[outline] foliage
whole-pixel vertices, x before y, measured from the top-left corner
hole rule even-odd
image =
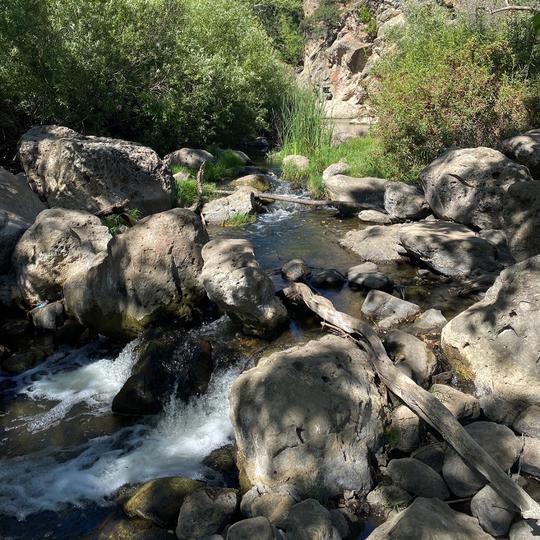
[[[238,171],[244,164],[243,160],[232,150],[224,150],[214,146],[210,147],[210,152],[215,156],[215,160],[206,161],[204,177],[205,181],[214,182],[218,182],[227,177],[232,177],[236,175]]]
[[[318,38],[322,37],[330,30],[334,29],[339,25],[341,18],[341,13],[339,4],[343,3],[339,0],[321,0],[319,5],[309,17],[305,18],[302,22],[302,28],[311,38]]]
[[[184,173],[189,176],[192,177],[194,173],[194,171],[188,167],[180,164],[170,165],[170,169],[173,175],[175,175],[179,173]]]
[[[371,11],[367,6],[363,5],[358,9],[358,15],[359,21],[365,24],[367,33],[373,38],[376,37],[377,31],[377,21],[375,17]]]
[[[130,221],[136,221],[140,219],[141,215],[138,209],[132,208],[133,209],[128,209],[122,214],[112,214],[105,216],[101,218],[102,223],[107,227],[112,235],[116,235],[120,232],[122,228],[128,225]],[[124,213],[127,217],[127,220],[124,215]]]
[[[196,179],[187,179],[185,180],[180,180],[176,181],[176,197],[179,204],[183,206],[190,206],[196,201],[197,195]],[[213,197],[217,188],[216,184],[204,182],[203,185],[203,200],[207,200]]]
[[[226,142],[246,137],[268,127],[269,115],[284,85],[286,75],[262,25],[243,2],[220,0],[3,0],[0,4],[0,121],[11,139],[15,140],[31,125],[37,123],[59,123],[89,133],[116,136],[145,143],[164,153],[177,148],[182,144],[203,145],[215,141]]]
[[[236,213],[229,218],[224,222],[224,226],[237,227],[256,222],[256,217],[254,214],[244,213]]]
[[[393,43],[393,52],[378,64],[375,71],[377,82],[373,96],[378,122],[375,133],[381,142],[383,152],[401,174],[412,175],[450,146],[497,146],[502,138],[540,124],[540,44],[535,38],[530,16],[513,16],[509,19],[488,18],[481,16],[453,15],[443,8],[431,5],[415,8],[408,13],[408,25],[389,36]]]

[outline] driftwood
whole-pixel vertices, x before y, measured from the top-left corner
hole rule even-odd
[[[436,397],[419,386],[411,379],[397,369],[387,355],[383,345],[377,334],[368,324],[337,310],[329,300],[316,294],[305,284],[295,283],[283,290],[285,297],[296,301],[301,300],[306,306],[323,320],[355,340],[359,347],[367,352],[375,370],[386,387],[403,401],[408,407],[440,433],[443,437],[461,457],[469,467],[479,472],[490,484],[493,489],[510,504],[519,510],[524,519],[540,520],[540,506],[502,470],[491,456],[473,440],[457,420]]]
[[[124,213],[127,208],[130,200],[126,199],[121,202],[115,204],[104,208],[94,213],[98,217],[103,217],[112,214],[120,214]]]
[[[194,204],[189,207],[189,209],[196,213],[199,213],[204,224],[204,219],[201,211],[204,203],[203,194],[203,185],[205,168],[206,162],[203,162],[200,167],[197,173],[196,178],[196,187],[197,195]]]

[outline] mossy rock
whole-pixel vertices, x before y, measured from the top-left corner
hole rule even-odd
[[[269,190],[271,185],[271,178],[269,175],[261,174],[251,174],[238,178],[230,183],[235,187],[244,186],[248,186],[258,190],[259,191],[264,192]]]

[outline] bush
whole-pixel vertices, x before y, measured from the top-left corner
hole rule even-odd
[[[37,123],[59,123],[89,133],[116,136],[144,143],[163,153],[177,148],[182,144],[200,146],[216,141],[227,143],[255,134],[269,126],[270,113],[284,85],[286,75],[262,25],[245,4],[228,0],[3,0],[0,4],[0,120],[10,138],[15,140],[31,125]]]
[[[425,6],[408,12],[408,25],[390,36],[394,46],[392,53],[379,63],[375,70],[376,82],[373,94],[373,99],[378,121],[375,133],[380,139],[383,151],[403,176],[415,176],[418,170],[450,146],[497,146],[502,138],[527,129],[539,124],[540,82],[539,74],[540,48],[532,32],[530,17],[514,17],[508,22],[498,19],[469,18],[465,15],[453,16],[447,10],[433,6]]]
[[[340,0],[321,0],[319,5],[310,16],[302,21],[302,28],[306,34],[313,38],[319,38],[325,36],[329,30],[335,29],[339,24],[341,20],[341,12],[339,4],[344,3]]]

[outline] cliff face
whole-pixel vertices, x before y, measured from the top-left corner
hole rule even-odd
[[[371,69],[384,50],[384,34],[394,25],[403,24],[404,18],[400,6],[401,0],[369,0],[365,1],[353,1],[340,5],[340,23],[333,27],[325,27],[324,20],[318,23],[322,36],[308,40],[305,51],[304,68],[300,76],[300,80],[322,90],[327,98],[327,113],[329,117],[345,119],[357,118],[368,121],[371,116],[368,100],[368,89]],[[304,0],[304,14],[306,18],[315,16],[322,0]]]

